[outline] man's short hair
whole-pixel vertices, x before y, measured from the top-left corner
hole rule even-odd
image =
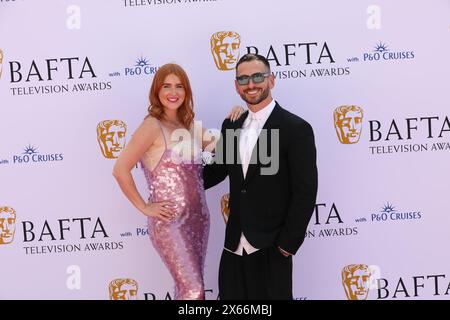
[[[264,63],[264,64],[267,68],[269,72],[271,71],[270,64],[268,60],[264,56],[257,54],[249,53],[244,55],[243,55],[237,63],[236,66],[236,73],[238,69],[238,68],[241,63],[253,61],[260,61]]]

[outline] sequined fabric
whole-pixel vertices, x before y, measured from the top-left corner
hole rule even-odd
[[[145,156],[140,160],[150,191],[149,202],[172,201],[175,205],[176,215],[169,223],[157,218],[149,217],[148,226],[150,240],[173,277],[175,284],[175,290],[174,299],[179,300],[204,300],[204,286],[203,279],[205,258],[209,233],[209,212],[207,207],[202,174],[201,152],[193,152],[189,159],[182,158],[168,143],[166,129],[160,124],[164,137],[166,147],[159,161],[152,171]]]

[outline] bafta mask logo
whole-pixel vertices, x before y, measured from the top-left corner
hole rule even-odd
[[[3,52],[1,48],[0,51],[0,80],[2,75],[3,57]]]
[[[12,243],[14,239],[16,220],[16,211],[12,208],[8,207],[4,206],[6,207],[0,207],[0,245]]]
[[[233,31],[222,31],[214,33],[211,37],[211,51],[216,65],[218,69],[223,71],[235,69],[237,63],[239,59],[240,35]]]
[[[343,144],[354,144],[359,141],[362,129],[363,111],[362,107],[351,105],[353,106],[340,106],[334,110],[334,124],[339,141]]]
[[[125,123],[120,120],[104,120],[99,123],[97,127],[97,139],[102,153],[105,158],[112,159],[118,158],[119,155],[125,146],[125,137],[127,128]]]
[[[109,292],[110,300],[137,300],[138,286],[137,280],[129,279],[116,279],[111,281],[109,285]]]
[[[226,224],[229,218],[230,213],[229,200],[230,194],[228,193],[222,196],[220,201],[221,205],[221,211],[225,224]]]
[[[344,267],[342,271],[342,283],[348,300],[366,300],[369,292],[370,286],[371,271],[367,265],[363,264],[352,264]]]

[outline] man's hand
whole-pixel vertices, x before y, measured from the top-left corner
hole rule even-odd
[[[292,255],[292,254],[284,250],[279,247],[278,248],[279,250],[284,257],[288,257]]]

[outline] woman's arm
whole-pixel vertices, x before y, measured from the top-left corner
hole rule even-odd
[[[135,132],[132,138],[115,163],[113,170],[113,175],[116,179],[122,191],[128,199],[143,215],[159,217],[166,220],[166,219],[171,217],[172,213],[169,207],[172,203],[168,202],[164,202],[153,204],[147,204],[137,190],[131,171],[142,156],[153,144],[161,133],[161,130],[156,119],[149,117],[143,121],[143,122]]]

